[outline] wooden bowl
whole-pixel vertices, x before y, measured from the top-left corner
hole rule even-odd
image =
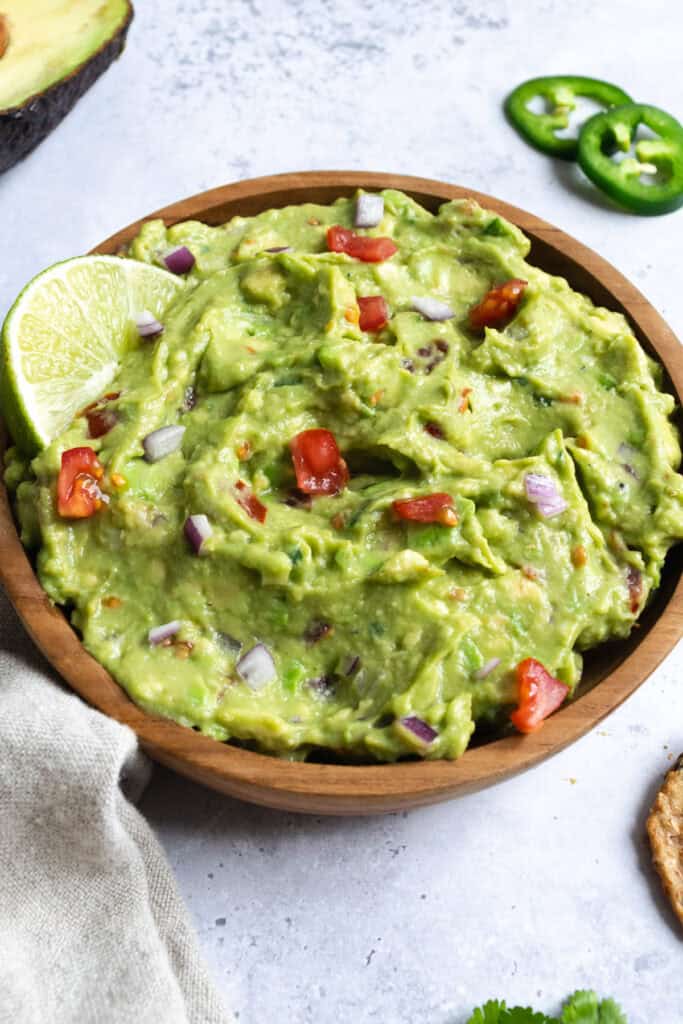
[[[52,605],[43,591],[17,535],[6,491],[0,484],[0,577],[29,634],[62,676],[86,701],[135,730],[144,749],[157,761],[197,781],[235,797],[271,807],[320,814],[371,814],[437,802],[493,783],[532,766],[577,739],[623,702],[652,672],[683,634],[682,549],[673,549],[667,558],[660,587],[629,640],[606,644],[588,655],[579,697],[550,718],[536,735],[506,737],[470,748],[458,761],[421,761],[369,766],[289,762],[219,743],[192,730],[145,712],[133,703],[105,669],[87,653],[61,611]],[[399,188],[433,211],[444,201],[469,196],[518,225],[532,240],[530,262],[564,278],[599,304],[625,313],[643,346],[660,360],[668,374],[667,386],[680,402],[683,395],[683,362],[678,342],[668,326],[632,284],[590,249],[533,215],[473,190],[420,178],[361,172],[307,172],[242,181],[186,199],[150,215],[170,224],[190,218],[217,225],[237,214],[252,215],[268,208],[307,201],[327,203],[358,188]],[[115,253],[138,233],[142,220],[123,229],[97,247],[96,252]]]

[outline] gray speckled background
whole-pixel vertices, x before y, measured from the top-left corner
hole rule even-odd
[[[243,1024],[268,1022],[462,1024],[473,1004],[495,994],[553,1010],[573,987],[593,986],[620,999],[632,1024],[679,1024],[683,1021],[682,938],[652,876],[643,839],[643,818],[668,759],[683,748],[683,661],[680,649],[603,727],[532,772],[488,791],[430,809],[369,820],[307,819],[251,808],[207,792],[158,769],[142,804],[168,851],[215,978]],[[624,215],[608,206],[571,165],[554,163],[526,147],[505,124],[499,105],[508,88],[530,75],[568,71],[616,80],[635,97],[683,113],[680,49],[683,15],[679,4],[657,0],[470,2],[305,2],[198,0],[139,0],[126,54],[97,84],[58,130],[30,158],[0,179],[0,221],[6,256],[0,263],[0,312],[30,275],[53,261],[85,250],[123,224],[181,196],[240,177],[297,169],[346,167],[397,171],[441,178],[498,195],[545,217],[600,251],[638,285],[681,335],[680,274],[683,213],[650,220]]]

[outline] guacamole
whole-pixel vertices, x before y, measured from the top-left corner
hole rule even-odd
[[[159,264],[169,252],[185,246],[194,257],[185,289],[157,324],[132,333],[121,367],[99,406],[80,415],[54,443],[28,464],[12,450],[7,471],[26,545],[36,549],[38,575],[50,598],[66,607],[87,648],[141,706],[218,739],[301,760],[322,748],[352,759],[457,758],[478,726],[506,722],[519,697],[519,664],[535,658],[569,698],[581,676],[581,652],[611,637],[627,636],[658,580],[668,547],[683,536],[680,452],[660,367],[641,349],[627,322],[526,261],[530,243],[517,228],[466,199],[443,204],[436,216],[399,192],[387,190],[371,228],[357,228],[358,198],[342,198],[330,206],[307,204],[234,219],[225,225],[145,223],[127,256]],[[80,519],[61,514],[63,453],[89,448],[100,470],[97,512]]]

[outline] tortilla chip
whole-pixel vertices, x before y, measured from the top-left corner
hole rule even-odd
[[[647,830],[652,850],[654,864],[676,915],[683,925],[683,753],[672,770],[668,772],[665,781],[656,798],[647,821]]]

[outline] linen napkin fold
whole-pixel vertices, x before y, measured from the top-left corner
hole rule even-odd
[[[226,1014],[203,967],[196,940],[159,843],[128,797],[139,796],[151,771],[132,731],[94,710],[64,689],[29,640],[4,595],[0,590],[0,1023],[8,1024],[225,1024],[233,1018]]]

